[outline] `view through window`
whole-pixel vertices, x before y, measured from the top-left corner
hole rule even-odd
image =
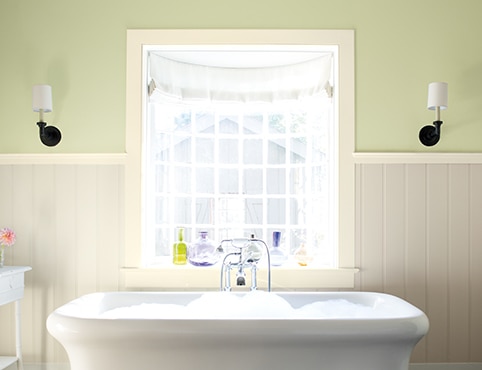
[[[336,99],[332,92],[336,82],[336,49],[296,52],[263,51],[252,54],[248,61],[240,61],[238,52],[223,51],[221,63],[219,58],[220,52],[176,50],[174,54],[157,50],[150,51],[145,76],[149,91],[145,105],[143,193],[144,241],[143,253],[152,265],[170,260],[177,227],[184,227],[186,241],[193,241],[200,231],[207,231],[213,241],[254,235],[271,245],[273,231],[281,231],[283,249],[290,257],[286,266],[295,265],[293,254],[303,243],[314,257],[314,264],[321,267],[337,267],[338,203],[338,159]],[[325,70],[321,79],[315,63],[320,57]],[[178,66],[180,76],[176,82],[163,76],[173,74]],[[245,70],[246,74],[231,76],[230,72]],[[277,77],[283,83],[272,83]],[[278,69],[274,74],[269,68]],[[196,61],[189,60],[195,54]],[[315,74],[309,69],[314,66]]]

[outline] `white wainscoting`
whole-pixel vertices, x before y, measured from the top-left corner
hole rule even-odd
[[[356,173],[356,263],[360,270],[356,278],[356,289],[391,293],[406,299],[423,309],[429,317],[431,324],[429,335],[416,347],[412,359],[413,363],[427,363],[423,369],[435,369],[435,363],[464,363],[464,365],[443,365],[442,369],[479,369],[482,361],[482,207],[482,164],[470,160],[453,163],[417,163],[411,156],[405,164],[400,156],[395,161],[370,157],[370,161],[357,160],[354,169]],[[122,157],[48,157],[0,158],[0,227],[7,226],[14,228],[18,236],[17,244],[7,251],[7,264],[30,265],[34,269],[26,274],[26,293],[22,305],[22,328],[25,364],[49,364],[41,369],[58,370],[67,360],[64,350],[48,333],[44,321],[53,309],[78,296],[92,292],[124,289],[120,270],[124,249],[124,170]],[[15,354],[13,307],[3,305],[0,309],[0,351],[4,354]],[[422,369],[422,365],[413,365],[412,369]]]
[[[430,320],[430,332],[415,349],[413,356],[414,362],[482,362],[482,354],[482,244],[482,164],[369,164],[361,163],[356,165],[357,233],[357,265],[360,269],[357,279],[356,289],[387,292],[405,298],[426,312]]]
[[[123,187],[124,173],[122,164],[9,164],[0,166],[0,227],[9,226],[17,233],[17,243],[6,251],[6,265],[31,265],[33,270],[25,274],[25,296],[22,302],[22,336],[24,359],[26,363],[46,363],[67,362],[64,350],[48,333],[45,327],[46,318],[53,309],[78,296],[92,292],[121,289],[119,267],[124,246],[123,241]],[[0,307],[0,350],[6,354],[15,354],[13,305]]]

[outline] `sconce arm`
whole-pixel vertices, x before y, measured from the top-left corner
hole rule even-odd
[[[423,145],[428,146],[432,146],[436,144],[437,144],[440,139],[441,131],[441,126],[443,122],[444,121],[437,120],[433,122],[433,125],[429,125],[422,127],[422,128],[419,133],[419,139]]]
[[[55,146],[60,142],[61,138],[61,133],[59,129],[53,126],[47,126],[47,122],[45,122],[41,121],[36,123],[39,127],[39,133],[40,139],[43,144],[47,146]]]

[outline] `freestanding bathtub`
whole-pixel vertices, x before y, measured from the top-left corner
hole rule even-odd
[[[67,303],[50,314],[47,321],[48,330],[65,348],[73,370],[296,370],[408,370],[410,355],[414,346],[428,331],[428,319],[422,311],[403,300],[390,295],[364,292],[270,293],[224,293],[112,292],[90,294]],[[339,301],[360,308],[354,313],[338,305]],[[137,313],[125,313],[129,306],[137,306]],[[327,313],[319,315],[318,308]],[[319,305],[316,310],[305,310]]]

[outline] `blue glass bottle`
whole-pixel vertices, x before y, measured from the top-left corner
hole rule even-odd
[[[280,266],[287,261],[287,257],[286,255],[280,247],[281,232],[277,231],[273,231],[273,239],[272,246],[270,249],[270,257],[271,265],[274,266]]]

